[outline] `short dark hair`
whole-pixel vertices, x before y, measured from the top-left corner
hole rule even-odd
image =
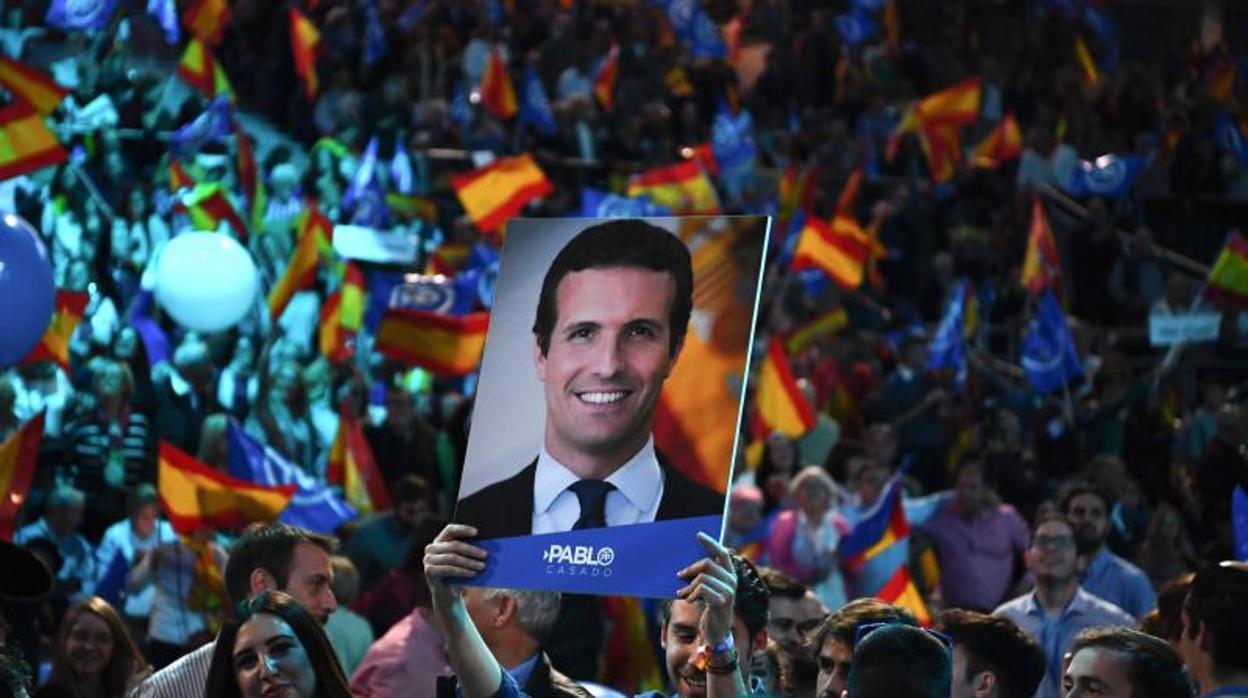
[[[331,555],[336,552],[337,542],[335,538],[278,522],[259,522],[248,525],[231,547],[224,572],[226,591],[232,603],[244,602],[251,595],[250,578],[253,569],[263,568],[273,576],[279,589],[285,589],[289,581],[290,569],[295,549],[299,543],[308,543],[321,548]]]
[[[431,501],[432,489],[427,480],[418,475],[410,473],[400,477],[393,482],[394,498],[396,502]]]
[[[1187,631],[1189,638],[1195,639],[1203,625],[1207,630],[1211,638],[1207,649],[1218,672],[1248,672],[1248,643],[1242,642],[1242,633],[1248,625],[1248,572],[1225,562],[1215,566],[1208,566],[1197,572],[1184,605],[1187,618]]]
[[[950,652],[943,643],[923,629],[908,625],[892,623],[870,632],[854,648],[848,678],[847,691],[852,698],[895,698],[899,696],[910,698],[947,698],[951,693],[952,670]]]
[[[1076,497],[1088,494],[1098,497],[1103,502],[1107,516],[1112,506],[1111,496],[1093,482],[1086,480],[1072,480],[1064,483],[1059,487],[1058,497],[1062,514],[1068,514],[1071,502]]]
[[[768,621],[770,592],[753,563],[743,556],[733,553],[731,559],[737,579],[737,587],[734,599],[734,614],[741,618],[751,637],[765,629]],[[666,625],[671,615],[671,600],[664,600],[660,607],[661,624]]]
[[[692,311],[693,277],[691,256],[685,244],[674,234],[640,219],[619,219],[591,226],[578,233],[555,257],[543,280],[532,330],[543,356],[549,352],[551,335],[557,322],[557,289],[563,278],[570,273],[592,269],[619,268],[639,268],[671,274],[675,283],[675,292],[670,311],[670,332],[669,355],[673,357],[683,341]]]
[[[954,643],[962,647],[966,658],[966,677],[968,681],[985,670],[994,674],[998,688],[997,695],[1003,698],[1031,698],[1044,678],[1046,667],[1045,655],[1036,640],[1007,619],[961,609],[949,609],[937,614],[934,627],[953,637]]]
[[[1150,612],[1141,621],[1140,629],[1149,634],[1169,642],[1179,642],[1183,632],[1182,610],[1192,584],[1195,574],[1188,572],[1163,584],[1157,595],[1157,608]]]
[[[766,585],[772,597],[785,598],[795,600],[804,599],[807,592],[807,588],[792,578],[775,568],[764,566],[758,566],[757,570],[760,577]]]
[[[315,698],[352,698],[346,676],[327,637],[317,621],[292,597],[280,591],[265,591],[240,605],[239,613],[224,624],[217,638],[205,685],[204,694],[220,698],[239,698],[241,693],[235,674],[233,658],[238,632],[242,625],[255,615],[266,614],[280,618],[288,624],[302,646],[316,675],[316,687]]]
[[[1133,695],[1147,695],[1151,698],[1192,698],[1192,688],[1182,661],[1177,654],[1166,642],[1145,633],[1125,627],[1095,627],[1080,631],[1074,638],[1070,651],[1072,656],[1086,648],[1108,649],[1125,655],[1129,663],[1128,675],[1131,682]]]
[[[838,640],[848,647],[853,647],[857,630],[861,625],[876,623],[895,623],[914,626],[918,624],[914,616],[905,610],[874,598],[859,598],[848,603],[824,619],[808,636],[808,641],[816,652],[820,651],[825,643],[830,639]]]
[[[149,483],[141,483],[129,491],[126,498],[126,511],[128,516],[133,514],[140,508],[148,504],[159,504],[159,497],[156,487]]]

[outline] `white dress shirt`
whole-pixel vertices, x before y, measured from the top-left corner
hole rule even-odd
[[[663,473],[658,461],[652,436],[638,452],[605,480],[616,487],[606,496],[605,511],[607,526],[654,522],[664,490]],[[567,488],[581,478],[556,460],[543,446],[537,460],[534,483],[534,502],[532,524],[532,534],[539,534],[570,531],[580,515],[578,496]]]

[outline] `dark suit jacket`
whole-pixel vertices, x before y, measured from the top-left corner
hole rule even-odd
[[[522,690],[532,698],[593,698],[589,692],[574,681],[553,668],[547,655],[543,652]],[[438,678],[436,692],[437,698],[453,698],[458,678],[451,676]]]
[[[495,538],[531,534],[534,500],[534,484],[537,458],[515,476],[486,487],[464,499],[459,500],[455,514],[455,522],[472,525],[478,529],[480,538]],[[664,476],[664,490],[655,521],[723,514],[724,496],[690,479],[668,464],[660,454],[658,460]]]

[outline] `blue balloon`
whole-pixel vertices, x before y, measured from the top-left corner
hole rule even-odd
[[[5,302],[4,329],[0,333],[0,368],[11,366],[25,358],[41,339],[51,320],[54,308],[55,290],[51,265],[45,248],[36,231],[25,221],[13,213],[0,214],[0,298]]]

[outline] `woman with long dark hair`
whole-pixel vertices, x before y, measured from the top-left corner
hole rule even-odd
[[[118,613],[100,597],[90,597],[71,606],[65,614],[58,636],[49,679],[36,692],[36,698],[123,698],[134,685],[150,671],[149,667]]]

